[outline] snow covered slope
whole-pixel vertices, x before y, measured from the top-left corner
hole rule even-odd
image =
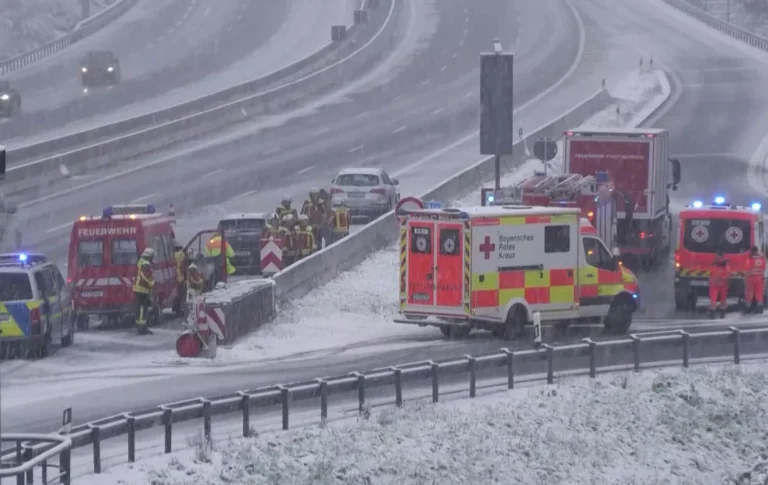
[[[81,13],[81,0],[0,0],[0,60],[9,57],[31,50],[66,34],[74,28],[76,24],[82,20]],[[117,0],[90,0],[91,6],[90,14],[94,15],[109,5],[113,4]]]
[[[274,435],[269,433],[213,445],[213,450],[192,439],[192,449],[128,466],[118,466],[97,477],[79,477],[79,485],[135,485],[151,483],[167,485],[218,484],[326,483],[345,484],[488,484],[677,484],[766,483],[762,480],[735,482],[764,453],[765,425],[768,420],[768,364],[764,363],[621,374],[561,381],[552,386],[490,391],[474,400],[463,399],[435,405],[408,401],[403,409],[372,410],[363,416]]]

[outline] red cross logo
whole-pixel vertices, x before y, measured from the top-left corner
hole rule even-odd
[[[738,238],[739,234],[739,232],[734,230],[735,231],[731,231],[731,232],[729,235],[731,240],[734,240]]]
[[[479,247],[480,252],[484,253],[484,260],[490,260],[490,254],[495,251],[495,244],[491,243],[491,239],[490,236],[485,236],[484,241]]]
[[[701,238],[705,235],[704,231],[703,231],[700,226],[696,231],[696,237],[700,239]]]

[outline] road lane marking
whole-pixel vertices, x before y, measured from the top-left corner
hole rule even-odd
[[[155,193],[151,193],[153,194],[146,195],[133,200],[130,202],[131,204],[136,203],[156,197],[157,194]]]
[[[300,175],[308,172],[314,168],[315,168],[314,166],[310,166],[298,171],[297,174],[298,175]]]
[[[396,129],[392,132],[394,134],[399,133],[407,129],[408,128],[407,125],[404,125]]]
[[[60,230],[71,227],[74,224],[71,222],[67,222],[67,223],[56,226],[45,231],[47,234],[60,231]]]

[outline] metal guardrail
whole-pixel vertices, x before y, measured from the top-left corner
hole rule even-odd
[[[768,327],[742,330],[731,326],[730,331],[722,331],[691,334],[683,331],[673,334],[640,337],[635,335],[615,340],[597,341],[586,339],[579,343],[560,346],[543,345],[540,349],[512,351],[503,348],[500,352],[439,362],[417,363],[364,373],[355,372],[347,375],[285,385],[277,385],[214,398],[201,398],[159,406],[153,409],[109,417],[73,428],[69,434],[73,449],[88,446],[92,447],[94,473],[101,473],[101,444],[105,440],[126,434],[128,462],[135,462],[137,432],[152,428],[164,426],[164,452],[171,453],[173,437],[173,424],[202,418],[204,438],[211,440],[213,416],[237,413],[242,414],[242,435],[248,437],[252,431],[250,420],[252,409],[280,406],[283,430],[289,429],[291,403],[320,398],[320,420],[328,417],[329,398],[334,395],[357,392],[359,413],[365,412],[367,389],[391,387],[395,392],[394,402],[399,408],[403,403],[403,384],[430,380],[432,391],[432,402],[440,400],[440,382],[447,377],[468,374],[469,398],[476,398],[478,375],[481,371],[499,370],[505,373],[508,389],[515,388],[516,376],[545,372],[547,384],[553,384],[556,377],[562,375],[587,374],[594,379],[599,370],[624,364],[638,372],[645,366],[677,360],[686,368],[690,365],[697,344],[718,346],[721,355],[705,357],[725,357],[739,365],[742,356],[764,354],[768,349]],[[558,368],[567,362],[568,368]]]
[[[45,44],[35,49],[0,61],[0,75],[7,74],[28,66],[42,59],[50,56],[91,35],[116,19],[136,4],[138,0],[120,0],[116,3],[102,10],[95,15],[77,24],[73,31],[60,38]]]
[[[746,43],[761,50],[768,51],[768,39],[764,38],[725,21],[721,20],[698,8],[692,5],[685,0],[662,0],[667,4],[681,11],[712,28],[738,40]]]
[[[365,5],[375,10],[364,10],[366,15],[354,17],[361,23],[351,26],[343,40],[333,42],[311,56],[292,65],[263,77],[196,99],[164,109],[30,145],[7,150],[8,166],[5,182],[6,189],[14,193],[40,184],[40,177],[60,177],[60,165],[65,164],[72,175],[173,145],[255,117],[279,112],[310,96],[320,94],[348,80],[353,69],[364,70],[374,65],[397,39],[389,32],[396,27],[398,17],[403,10],[404,0],[367,0]],[[17,163],[47,154],[55,154],[34,161]]]
[[[49,435],[14,433],[5,433],[0,438],[0,445],[3,449],[0,465],[0,484],[4,478],[14,477],[17,485],[34,484],[34,469],[40,469],[42,485],[57,483],[69,485],[71,476],[71,454],[72,443],[69,437],[56,434]],[[13,443],[12,449],[4,450],[4,444]],[[51,463],[52,459],[58,457],[58,464]]]

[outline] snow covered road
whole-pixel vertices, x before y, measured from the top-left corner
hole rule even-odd
[[[27,144],[71,131],[84,129],[162,108],[211,93],[264,75],[293,63],[318,50],[330,42],[330,26],[334,24],[351,24],[353,10],[359,7],[361,0],[295,0],[280,2],[265,0],[233,0],[224,2],[209,0],[140,0],[139,4],[109,27],[53,57],[11,76],[10,81],[19,87],[24,98],[24,115],[0,125],[0,138],[10,147]],[[123,78],[121,85],[105,90],[97,90],[84,95],[79,78],[79,62],[84,53],[94,49],[111,49],[120,60]]]

